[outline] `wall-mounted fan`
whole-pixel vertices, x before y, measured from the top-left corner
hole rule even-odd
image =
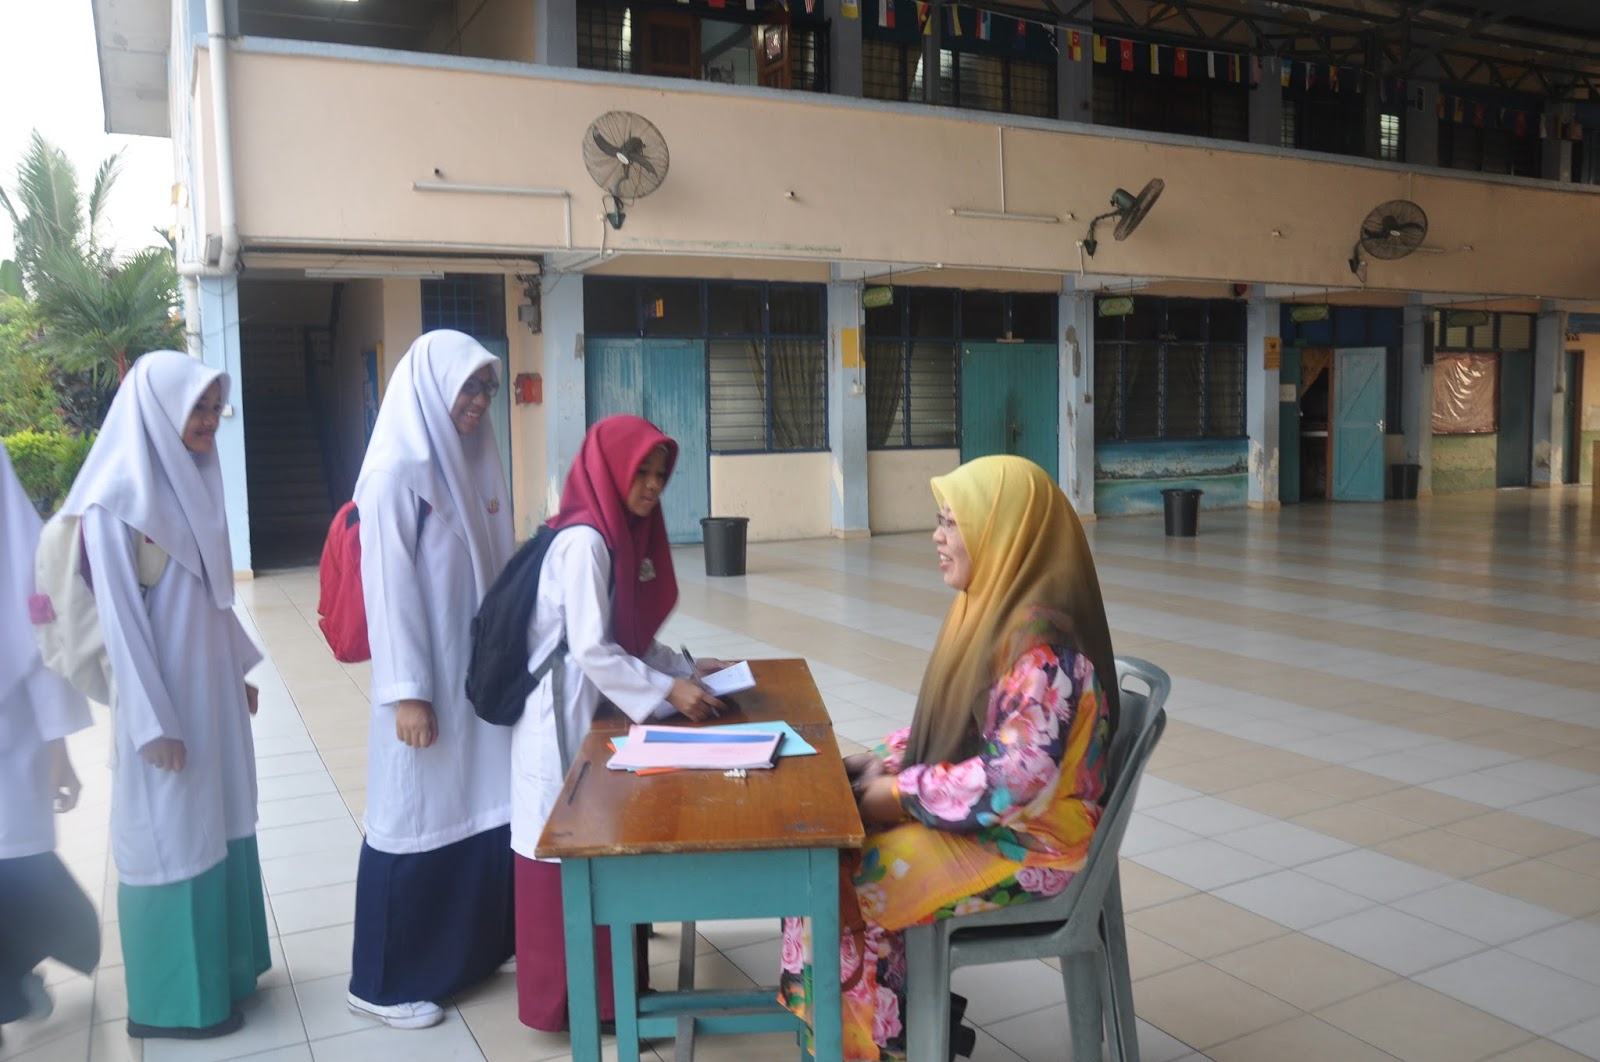
[[[606,194],[610,208],[605,216],[613,228],[621,229],[625,219],[624,207],[656,190],[664,180],[669,169],[670,157],[664,138],[654,125],[636,113],[613,110],[599,117],[586,130],[582,146],[584,162],[591,177]]]
[[[1373,209],[1362,222],[1359,236],[1348,262],[1351,272],[1360,276],[1363,252],[1371,259],[1394,260],[1408,256],[1420,247],[1428,232],[1428,221],[1424,210],[1415,202],[1398,199],[1383,203]]]
[[[1098,244],[1094,233],[1099,221],[1114,217],[1119,218],[1114,233],[1114,240],[1123,241],[1138,227],[1164,190],[1164,180],[1157,178],[1148,182],[1137,196],[1133,195],[1121,188],[1116,189],[1111,199],[1112,210],[1092,219],[1088,234],[1082,244],[1084,250],[1091,256],[1095,254]]]

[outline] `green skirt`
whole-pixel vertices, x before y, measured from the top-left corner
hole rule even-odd
[[[118,902],[130,1021],[143,1025],[170,1028],[203,1028],[226,1020],[237,1002],[254,994],[258,977],[271,967],[269,941],[256,838],[252,836],[228,843],[225,861],[192,879],[168,885],[143,887],[119,884]]]

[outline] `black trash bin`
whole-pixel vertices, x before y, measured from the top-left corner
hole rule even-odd
[[[1390,466],[1391,478],[1391,497],[1398,500],[1416,500],[1421,465],[1401,463]]]
[[[746,544],[748,517],[729,517],[715,518],[709,517],[701,519],[706,575],[711,576],[743,576],[746,572]]]
[[[1168,537],[1194,537],[1197,532],[1197,521],[1199,504],[1203,491],[1191,488],[1170,488],[1162,490],[1165,512],[1165,532]]]

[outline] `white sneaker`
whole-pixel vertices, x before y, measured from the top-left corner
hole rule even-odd
[[[443,1010],[435,1003],[424,1001],[385,1006],[371,1003],[349,993],[347,997],[349,1009],[356,1014],[371,1018],[397,1029],[420,1029],[430,1027],[441,1022],[445,1016]]]

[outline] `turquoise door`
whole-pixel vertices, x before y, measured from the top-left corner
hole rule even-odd
[[[961,394],[962,461],[995,454],[1011,454],[1029,458],[1057,479],[1059,451],[1058,350],[1054,344],[972,343],[962,347]]]
[[[1531,351],[1502,351],[1499,356],[1500,366],[1499,389],[1499,429],[1497,442],[1496,487],[1525,487],[1531,485],[1532,457],[1533,357]]]
[[[1331,496],[1335,501],[1382,501],[1384,497],[1384,435],[1386,350],[1382,348],[1355,348],[1335,350],[1333,388]]]
[[[591,340],[585,346],[587,423],[592,424],[606,416],[625,413],[645,417],[678,443],[680,456],[661,502],[671,542],[692,544],[701,540],[700,520],[709,515],[709,485],[706,358],[703,342],[694,340],[660,339]]]

